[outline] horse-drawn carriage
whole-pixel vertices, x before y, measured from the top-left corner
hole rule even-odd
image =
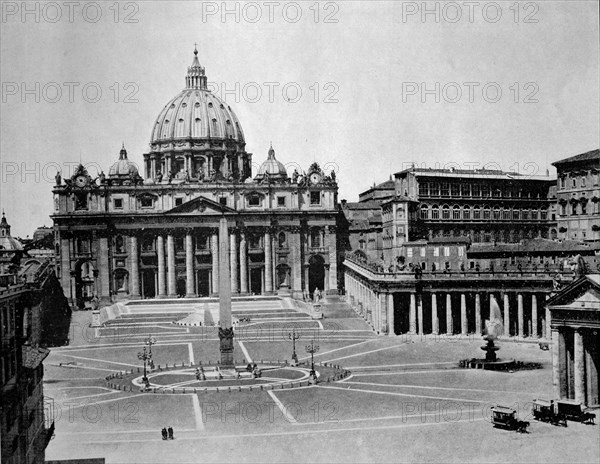
[[[554,403],[552,400],[534,399],[533,401],[532,414],[535,419],[539,421],[548,422],[554,425],[560,425],[567,426],[567,419],[565,415],[557,411]]]
[[[586,408],[582,407],[581,403],[573,400],[561,399],[556,402],[557,406],[557,412],[563,415],[566,419],[570,420],[577,421],[588,424],[595,424],[595,414],[588,412]]]
[[[516,411],[510,408],[502,406],[491,407],[492,415],[492,423],[494,427],[502,428],[510,430],[514,430],[521,433],[526,433],[530,423],[526,421],[519,420],[516,415]]]

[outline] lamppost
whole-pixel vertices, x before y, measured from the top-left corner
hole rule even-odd
[[[296,352],[296,347],[295,343],[300,337],[300,335],[298,335],[294,328],[293,331],[289,333],[288,334],[288,338],[293,341],[293,348],[292,359],[296,366],[298,363],[298,358]]]
[[[312,340],[310,345],[306,345],[306,351],[311,354],[311,367],[310,376],[311,376],[316,379],[316,373],[314,367],[314,353],[318,352],[319,348],[319,346],[314,344],[314,340]]]
[[[152,357],[152,345],[156,344],[156,339],[149,335],[144,341],[145,345],[149,347],[148,351],[149,365],[150,369],[154,369],[154,363]]]
[[[146,364],[147,360],[151,359],[151,355],[147,352],[146,346],[144,346],[142,351],[137,354],[138,359],[143,360],[143,376],[142,380],[144,384],[148,385],[148,380],[147,375]]]

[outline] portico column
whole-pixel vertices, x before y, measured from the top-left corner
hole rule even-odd
[[[130,240],[131,252],[131,278],[130,282],[131,286],[131,298],[140,298],[139,271],[139,257],[137,236],[133,235]]]
[[[524,336],[524,324],[523,303],[523,297],[521,293],[519,293],[517,297],[518,305],[518,335],[521,340]]]
[[[409,323],[409,333],[414,334],[416,334],[416,293],[412,292],[410,294]]]
[[[538,336],[538,332],[537,328],[538,322],[537,299],[537,296],[533,293],[531,297],[532,313],[531,319],[532,321],[532,328],[531,337],[537,338]]]
[[[394,324],[394,298],[393,294],[389,294],[388,297],[387,301],[388,321],[389,328],[388,333],[390,336],[395,335]]]
[[[195,297],[195,283],[194,260],[194,256],[193,239],[191,233],[187,232],[185,240],[186,252],[186,298]]]
[[[212,266],[212,290],[213,294],[217,294],[219,290],[219,252],[218,235],[216,232],[211,235],[211,244]]]
[[[466,296],[463,292],[461,295],[461,334],[463,335],[467,335],[468,329],[467,319],[466,300]]]
[[[505,293],[503,297],[504,303],[504,335],[508,337],[509,335],[510,337],[510,316],[509,297],[507,293]]]
[[[248,284],[247,261],[247,253],[246,238],[245,233],[241,233],[240,242],[240,287],[241,293],[248,293]]]
[[[422,294],[421,296],[419,293],[417,302],[418,314],[418,331],[419,335],[424,335],[423,320],[423,309]]]
[[[172,297],[176,297],[176,278],[175,259],[175,255],[174,238],[170,233],[167,237],[167,262],[168,268],[167,272],[168,278],[168,296]]]
[[[552,332],[551,336],[552,342],[552,354],[553,376],[553,381],[554,397],[560,399],[565,397],[566,389],[566,376],[565,349],[565,345],[564,334],[556,328],[551,328]]]
[[[157,242],[158,268],[158,297],[166,297],[166,272],[165,265],[164,242],[164,237],[160,234],[157,238]]]
[[[447,335],[452,335],[453,333],[452,309],[451,297],[451,293],[447,293],[446,296],[446,321]]]
[[[273,289],[272,268],[272,258],[271,237],[269,232],[264,233],[264,244],[265,266],[265,283],[264,287],[267,294],[272,293]]]
[[[230,233],[230,267],[231,293],[238,293],[238,262],[237,255],[238,257],[237,244],[237,238],[235,232]]]
[[[436,335],[440,334],[439,333],[439,322],[438,318],[437,301],[437,295],[434,291],[431,295],[432,319],[432,333]]]
[[[581,330],[574,330],[574,379],[575,401],[586,404],[585,367],[585,360],[584,362],[585,354],[583,340],[583,334]]]
[[[480,335],[482,331],[481,328],[481,307],[480,294],[476,292],[475,297],[475,327],[476,335]]]
[[[551,314],[550,309],[546,306],[545,310],[546,318],[545,325],[546,323],[546,338],[548,339],[552,339],[552,335],[553,333],[551,327]],[[550,296],[549,295],[547,293],[545,299],[548,300]]]

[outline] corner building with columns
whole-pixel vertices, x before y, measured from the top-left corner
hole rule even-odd
[[[102,172],[94,179],[82,165],[68,180],[57,175],[54,190],[54,221],[58,272],[66,295],[76,307],[85,308],[96,294],[103,304],[127,299],[191,297],[217,295],[219,286],[218,229],[220,218],[227,218],[230,237],[230,276],[233,295],[283,294],[299,297],[318,288],[323,294],[336,294],[338,286],[336,228],[338,188],[334,173],[326,173],[314,162],[305,173],[294,171],[290,176],[271,148],[256,174],[252,176],[252,154],[247,152],[244,134],[240,123],[230,106],[207,89],[207,77],[195,51],[192,65],[188,69],[185,89],[166,104],[152,126],[149,152],[144,154],[143,177],[123,147],[107,175]]]

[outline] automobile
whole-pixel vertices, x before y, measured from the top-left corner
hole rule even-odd
[[[557,412],[556,407],[553,400],[534,399],[533,401],[532,414],[535,419],[539,421],[549,422],[555,425],[560,425],[567,426],[567,420],[565,415],[561,413]]]
[[[492,423],[494,427],[507,429],[510,430],[514,430],[520,433],[527,433],[527,427],[529,427],[530,423],[526,421],[519,420],[516,415],[516,411],[507,407],[498,405],[498,406],[491,407],[492,417]]]
[[[573,400],[561,399],[556,402],[557,406],[557,410],[559,414],[563,414],[568,420],[577,421],[587,424],[595,424],[595,415],[587,410],[580,402]]]

